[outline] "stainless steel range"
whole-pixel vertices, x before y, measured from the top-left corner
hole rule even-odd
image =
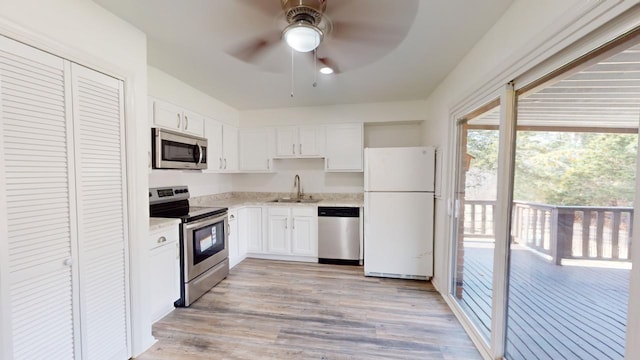
[[[181,252],[180,256],[181,272],[181,298],[174,303],[176,307],[187,307],[227,276],[229,272],[228,251],[228,229],[227,208],[203,207],[189,206],[189,192],[187,186],[174,186],[176,187],[154,188],[149,190],[150,210],[150,217],[181,218],[180,231],[180,242]]]

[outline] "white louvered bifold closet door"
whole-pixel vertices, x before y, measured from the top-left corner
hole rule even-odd
[[[74,295],[74,275],[72,260],[75,256],[73,206],[73,174],[72,159],[70,155],[71,137],[68,89],[65,80],[65,62],[59,58],[0,36],[0,150],[3,155],[0,159],[2,194],[0,204],[6,211],[6,229],[0,229],[0,245],[4,285],[2,294],[3,309],[9,311],[1,316],[10,329],[11,339],[0,354],[15,359],[74,359],[79,348],[74,339],[78,328]]]
[[[125,158],[124,153],[123,86],[121,81],[80,66],[73,63],[71,72],[73,94],[78,222],[78,237],[80,268],[80,301],[83,359],[128,359],[127,288],[127,265],[126,192],[124,177]]]

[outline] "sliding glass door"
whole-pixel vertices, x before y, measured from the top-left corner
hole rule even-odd
[[[458,122],[458,150],[456,196],[456,233],[452,295],[488,344],[491,332],[493,277],[493,255],[495,243],[494,221],[495,205],[497,189],[498,122],[500,109],[497,101]]]
[[[624,359],[629,280],[631,266],[630,255],[638,137],[637,132],[640,115],[640,96],[637,75],[640,71],[640,46],[633,46],[587,66],[571,75],[561,76],[534,90],[520,95],[517,101],[518,114],[516,139],[510,251],[509,256],[506,359]]]

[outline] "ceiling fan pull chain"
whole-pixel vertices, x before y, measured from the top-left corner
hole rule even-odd
[[[294,51],[295,50],[291,49],[291,92],[290,97],[293,98],[294,96]]]
[[[317,48],[313,50],[314,52],[314,79],[313,86],[314,88],[317,87]]]

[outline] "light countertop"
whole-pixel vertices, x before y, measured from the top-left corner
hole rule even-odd
[[[300,203],[294,202],[272,202],[278,198],[285,198],[290,197],[290,193],[235,193],[228,193],[197,197],[190,199],[191,204],[201,206],[226,207],[231,209],[246,206],[282,206],[286,207],[311,206],[315,207],[322,206],[359,207],[364,206],[363,193],[349,193],[345,194],[335,193],[318,193],[305,195],[305,199],[311,198],[316,199],[321,199],[321,201],[314,203],[304,202]]]

